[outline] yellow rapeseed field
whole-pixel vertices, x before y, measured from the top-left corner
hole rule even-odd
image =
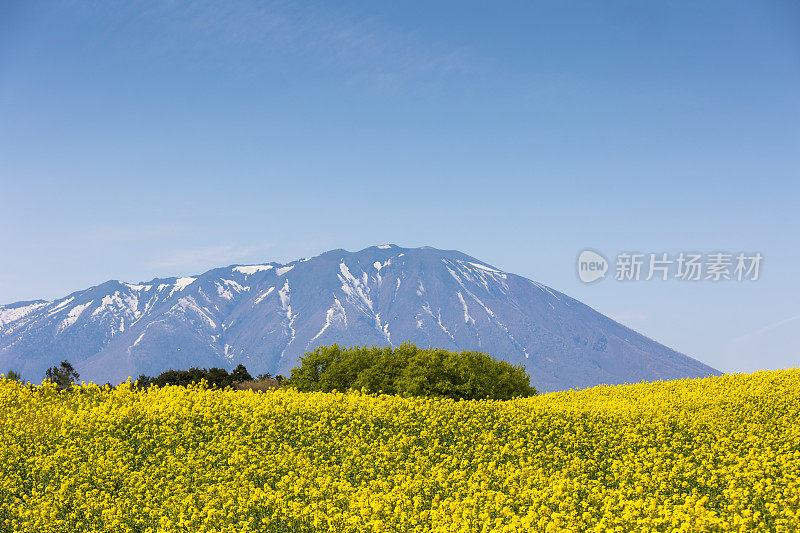
[[[795,531],[800,529],[800,369],[703,379],[597,388],[509,401],[457,401],[339,393],[257,392],[170,387],[140,391],[128,385],[112,389],[88,385],[61,393],[51,385],[34,388],[0,379],[0,530],[33,532],[372,531],[508,532],[513,531]]]

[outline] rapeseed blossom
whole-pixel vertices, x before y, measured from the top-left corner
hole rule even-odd
[[[796,531],[800,527],[800,369],[624,386],[605,386],[508,401],[461,401],[347,393],[254,392],[171,386],[141,390],[127,384],[116,388],[85,385],[63,392],[51,384],[30,388],[10,380],[0,380],[0,531],[65,532],[99,531],[120,532],[324,532],[401,531],[405,532],[730,531]]]

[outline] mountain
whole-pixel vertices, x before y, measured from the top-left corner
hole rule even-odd
[[[116,383],[143,373],[153,375],[172,368],[246,365],[251,373],[287,374],[304,352],[320,345],[395,345],[405,341],[452,350],[480,350],[514,363],[523,363],[540,392],[646,380],[672,379],[720,374],[716,370],[645,337],[569,297],[540,283],[508,273],[458,251],[381,245],[353,253],[341,249],[286,264],[240,265],[214,269],[197,276],[159,279],[133,284],[113,280],[54,301],[29,301],[0,306],[0,370],[16,370],[29,380],[40,381],[46,368],[68,358],[85,380]]]

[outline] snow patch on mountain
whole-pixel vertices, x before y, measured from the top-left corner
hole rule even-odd
[[[374,318],[375,322],[375,326],[378,331],[381,332],[390,346],[393,346],[391,339],[391,335],[388,329],[389,323],[382,324],[380,316],[380,313],[376,313]]]
[[[235,281],[226,279],[220,279],[220,281],[215,283],[217,290],[217,295],[228,300],[233,300],[234,296],[234,293],[240,293],[250,291],[250,286],[246,287],[241,285]]]
[[[338,322],[339,329],[347,329],[347,319],[345,310],[338,298],[334,297],[334,303],[326,312],[326,319],[324,324],[317,334],[312,337],[307,346],[316,340],[333,324]]]
[[[4,306],[0,306],[0,328],[4,325],[18,320],[28,315],[45,306],[49,305],[49,302],[37,302],[32,304],[15,307]]]
[[[497,274],[503,274],[503,272],[499,270],[480,264],[474,262],[470,262],[469,261],[465,262],[462,262],[470,265],[484,271],[491,272]]]
[[[178,303],[173,306],[170,311],[191,311],[197,316],[201,318],[213,329],[217,329],[217,324],[208,311],[198,304],[194,297],[189,296],[187,297],[183,297],[178,300]]]
[[[138,292],[139,291],[146,291],[151,289],[152,287],[151,285],[137,284],[133,284],[125,282],[122,282],[122,286],[123,285],[129,288]]]
[[[267,271],[275,267],[272,265],[246,265],[244,266],[239,266],[233,267],[233,271],[241,273],[245,275],[252,275],[258,272]]]
[[[474,325],[475,321],[470,315],[469,312],[468,307],[462,294],[459,290],[456,294],[462,306],[464,314],[464,319],[465,323],[469,323],[471,321]]]
[[[288,342],[281,352],[280,358],[283,359],[286,351],[295,339],[296,333],[294,326],[295,315],[292,314],[291,297],[290,293],[291,289],[287,278],[284,285],[278,292],[282,308],[285,313],[287,321],[286,327],[290,333],[290,338]]]
[[[69,297],[54,307],[50,308],[48,315],[51,316],[57,314],[61,311],[73,301],[76,299],[73,297]]]
[[[548,294],[557,300],[561,300],[554,292],[547,287],[546,286],[534,281],[530,280],[528,280],[529,282],[535,286],[540,290]],[[570,305],[569,304],[565,302],[566,305]]]
[[[121,313],[126,316],[130,317],[134,320],[138,319],[142,314],[139,309],[139,301],[138,297],[132,294],[122,294],[118,291],[114,291],[112,294],[103,296],[99,305],[92,313],[92,316],[104,314],[116,314]]]
[[[455,343],[455,339],[451,332],[446,328],[442,321],[441,316],[441,308],[438,309],[437,313],[434,313],[432,310],[429,302],[426,302],[422,307],[423,311],[436,321],[439,327],[445,334],[449,336],[451,340]]]
[[[196,281],[197,277],[180,277],[182,278],[177,278],[174,284],[173,288],[168,296],[172,296],[175,293],[183,290],[194,282]]]
[[[57,334],[63,331],[77,322],[81,315],[93,302],[93,299],[84,304],[77,305],[70,310],[65,318],[61,322],[57,330]]]
[[[274,291],[274,285],[273,287],[269,287],[269,289],[261,294],[255,301],[253,305],[257,305]]]
[[[370,295],[370,289],[366,282],[367,281],[366,272],[363,276],[356,278],[345,263],[339,263],[340,274],[337,275],[342,284],[341,288],[347,295],[349,300],[369,316],[374,316],[373,305],[373,301]]]
[[[140,334],[134,342],[132,346],[136,346],[141,342],[144,337],[147,330],[147,328],[145,328],[145,331]]]

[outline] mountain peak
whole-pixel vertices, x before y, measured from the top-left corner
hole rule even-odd
[[[480,350],[526,368],[538,390],[549,391],[607,383],[703,376],[717,371],[644,337],[567,296],[540,283],[506,272],[456,250],[445,251],[429,247],[405,248],[385,243],[354,252],[339,249],[285,264],[272,262],[216,268],[199,275],[157,279],[144,283],[110,281],[51,302],[33,301],[0,306],[0,368],[14,369],[33,380],[42,377],[44,369],[68,358],[86,380],[119,382],[142,373],[154,375],[170,368],[246,365],[252,372],[288,373],[303,353],[323,344],[392,346],[408,341],[424,347],[438,347],[450,350]]]

